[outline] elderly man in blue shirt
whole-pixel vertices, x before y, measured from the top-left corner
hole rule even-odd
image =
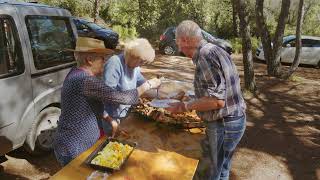
[[[104,67],[104,81],[106,85],[119,91],[122,91],[134,89],[140,86],[146,82],[153,82],[151,81],[147,81],[141,73],[139,65],[150,63],[154,60],[155,56],[155,52],[148,40],[140,38],[141,39],[135,39],[127,43],[125,46],[124,52],[118,55],[112,56],[106,63]],[[108,120],[102,122],[104,132],[109,135],[114,136],[120,123],[120,119],[125,118],[131,105],[114,104],[106,104],[105,109],[104,118]]]
[[[167,109],[173,113],[179,113],[192,110],[196,111],[198,116],[206,123],[206,139],[202,142],[203,154],[210,158],[210,165],[208,173],[208,179],[213,180],[221,180],[229,179],[229,175],[232,155],[236,147],[244,133],[246,125],[246,119],[245,112],[246,106],[241,92],[239,76],[237,70],[228,53],[219,47],[203,40],[200,27],[193,21],[187,20],[180,23],[176,30],[176,41],[179,48],[186,56],[192,58],[195,67],[194,86],[196,98],[194,101],[187,103],[180,102],[171,104]]]

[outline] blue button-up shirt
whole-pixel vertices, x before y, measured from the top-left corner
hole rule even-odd
[[[116,55],[111,57],[106,63],[104,67],[104,74],[103,76],[105,84],[110,87],[120,91],[129,90],[135,89],[141,85],[146,81],[142,74],[141,75],[140,67],[137,67],[133,69],[129,68],[125,63],[124,54],[119,54],[121,55]],[[126,116],[127,112],[130,107],[130,105],[113,104],[107,104],[103,107],[105,107],[105,114],[107,114],[110,116],[115,119],[121,118]]]
[[[240,84],[240,79],[237,70],[228,53],[219,47],[203,40],[201,42],[199,47],[193,58],[193,61],[196,67],[195,70],[194,82],[195,94],[197,98],[206,97],[215,97],[218,99],[225,101],[225,107],[217,110],[213,110],[204,112],[197,112],[198,116],[205,121],[212,121],[220,119],[229,116],[241,116],[244,114],[246,107],[244,100],[242,96]]]

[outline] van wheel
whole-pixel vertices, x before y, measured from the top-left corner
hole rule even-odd
[[[61,113],[61,112],[60,108],[54,107],[48,107],[40,112],[33,124],[27,136],[27,145],[25,146],[27,151],[33,155],[38,155],[46,153],[52,150],[54,137],[57,126],[58,120]]]

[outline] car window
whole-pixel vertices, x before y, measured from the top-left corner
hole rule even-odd
[[[288,43],[290,46],[291,47],[296,47],[296,39],[292,39],[288,41],[283,44],[283,47],[287,47]]]
[[[302,39],[302,47],[313,47],[313,41],[315,40],[309,39]]]
[[[92,29],[99,30],[97,29],[101,29],[104,28],[92,22],[87,22],[86,25],[90,27]]]
[[[75,49],[75,38],[73,34],[69,18],[65,17],[39,16],[27,16],[26,21],[33,55],[35,67],[38,69],[42,69],[64,64],[74,61],[74,56],[72,51],[66,51],[66,49]]]
[[[76,20],[74,21],[78,30],[81,30],[88,29],[90,28],[86,25]]]
[[[313,40],[312,43],[312,47],[320,47],[320,40]]]
[[[0,14],[0,78],[2,78],[14,75],[20,74],[24,72],[24,64],[22,55],[21,46],[18,36],[17,30],[14,24],[13,19],[9,16],[1,16]]]
[[[167,28],[165,32],[163,33],[167,36],[171,36],[173,39],[175,36],[176,28]]]
[[[283,44],[288,44],[288,42],[294,40],[294,42],[296,38],[294,37],[296,36],[285,36],[283,39]]]

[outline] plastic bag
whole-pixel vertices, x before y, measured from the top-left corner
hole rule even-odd
[[[107,180],[108,176],[109,176],[108,173],[105,172],[105,173],[99,171],[95,171],[91,173],[90,176],[87,177],[87,180]]]

